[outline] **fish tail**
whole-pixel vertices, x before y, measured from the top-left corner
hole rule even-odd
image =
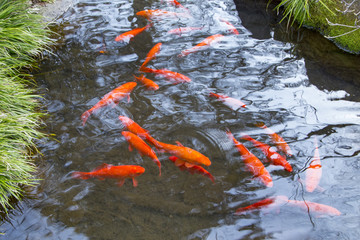
[[[82,121],[82,125],[84,126],[88,118],[91,114],[91,111],[89,110],[87,111],[85,111],[81,116]]]
[[[90,178],[90,175],[86,172],[73,172],[71,176],[72,176],[72,178],[84,179],[85,180]]]

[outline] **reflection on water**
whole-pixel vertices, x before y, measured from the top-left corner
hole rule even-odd
[[[35,198],[20,203],[19,208],[13,211],[8,222],[4,222],[0,230],[6,233],[3,239],[120,239],[177,239],[353,239],[360,236],[358,228],[359,174],[359,78],[358,57],[341,53],[330,43],[304,28],[291,35],[280,25],[275,25],[274,16],[267,15],[263,5],[251,6],[249,1],[239,0],[237,6],[231,1],[186,1],[180,2],[190,10],[193,17],[170,17],[154,20],[154,26],[137,36],[128,44],[113,41],[118,34],[147,25],[147,19],[135,15],[139,10],[159,8],[170,11],[182,11],[165,1],[129,1],[79,0],[59,21],[60,47],[43,62],[36,76],[45,98],[44,103],[51,115],[47,120],[47,132],[56,134],[56,140],[45,140],[38,144],[44,156],[39,160],[42,181],[32,192]],[[149,131],[159,141],[173,144],[177,141],[206,155],[213,162],[207,169],[215,178],[215,185],[206,177],[180,170],[168,159],[169,154],[156,152],[162,164],[162,176],[158,177],[158,168],[151,160],[128,150],[128,144],[121,134],[123,127],[118,119],[119,115],[127,116]],[[242,132],[270,145],[270,138],[254,123],[263,122],[287,141],[295,154],[287,158],[294,170],[290,173],[277,166],[264,162],[274,181],[273,188],[266,188],[246,170],[239,154],[225,134],[227,128],[260,159],[264,160],[262,152],[240,138]],[[85,126],[81,125],[80,115],[95,104],[107,93],[121,84],[134,80],[133,74],[139,75],[139,68],[151,48],[158,42],[163,42],[161,51],[147,66],[158,69],[165,68],[188,76],[192,82],[177,85],[151,74],[146,75],[161,87],[156,91],[148,91],[139,84],[131,94],[131,102],[122,101],[115,108],[105,107],[91,115]],[[236,209],[275,195],[284,195],[293,200],[316,202],[334,207],[343,212],[341,216],[317,218],[315,213],[291,207],[282,207],[280,211],[257,210],[238,216],[233,215]],[[90,171],[103,163],[116,165],[135,164],[145,167],[146,172],[137,178],[140,184],[135,189],[129,180],[120,188],[111,180],[100,181],[96,179],[82,180],[70,178],[73,171]],[[314,136],[318,139],[323,174],[320,183],[322,189],[307,193],[303,184],[304,172],[314,154]],[[192,47],[212,34],[222,34],[226,37],[209,48],[181,58],[177,56],[181,51]],[[242,100],[248,107],[234,111],[216,99],[209,96],[210,91]],[[180,36],[167,33],[170,29],[189,26],[203,28]],[[229,34],[222,19],[232,22],[240,35]],[[264,22],[255,19],[270,18]]]

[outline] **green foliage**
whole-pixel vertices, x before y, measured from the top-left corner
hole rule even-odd
[[[22,192],[21,187],[24,185],[30,186],[35,184],[36,180],[32,177],[35,167],[31,160],[31,152],[37,149],[33,141],[45,136],[38,130],[40,126],[41,122],[42,113],[38,112],[38,102],[39,96],[34,93],[34,89],[29,88],[29,81],[25,80],[29,75],[23,72],[24,68],[29,68],[33,65],[35,61],[34,57],[39,55],[53,42],[49,37],[50,32],[46,27],[40,16],[28,13],[27,0],[0,0],[0,109],[0,204],[6,212],[9,205],[9,199],[13,197],[20,199]]]

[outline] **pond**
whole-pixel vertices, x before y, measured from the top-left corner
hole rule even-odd
[[[360,58],[343,52],[318,34],[308,29],[286,28],[286,24],[278,24],[280,17],[266,7],[266,2],[245,0],[203,1],[181,1],[182,6],[172,5],[172,1],[106,0],[79,0],[57,21],[58,47],[41,62],[39,71],[34,74],[44,97],[42,101],[49,113],[44,131],[56,135],[37,144],[43,155],[36,160],[39,170],[38,178],[43,179],[11,213],[1,226],[2,239],[355,239],[359,237],[360,165],[359,156],[360,144]],[[210,158],[211,166],[201,166],[214,177],[214,184],[209,177],[188,172],[192,165],[183,171],[170,160],[171,154],[153,148],[161,164],[161,177],[157,165],[148,157],[129,150],[127,141],[120,132],[129,130],[119,120],[118,116],[126,116],[148,131],[153,138],[164,143],[176,145],[176,141]],[[138,186],[134,187],[130,178],[120,188],[115,179],[78,179],[72,177],[75,171],[89,172],[104,163],[115,165],[138,165],[145,168],[145,172],[136,178]],[[287,142],[294,154],[285,157],[292,167],[291,172],[269,163],[260,149],[241,137],[246,134],[259,141],[275,147],[265,129],[258,127],[257,123],[263,123]],[[101,98],[120,85],[135,81],[134,77],[142,74],[157,83],[159,90],[149,90],[139,82],[130,94],[116,105],[105,106],[92,113],[83,127],[81,115],[96,104]],[[237,141],[241,143],[261,161],[272,178],[272,187],[268,187],[249,171],[249,166],[225,131],[231,131]],[[139,69],[150,50],[156,43],[162,43],[160,51],[146,66],[153,69],[167,69],[184,75],[192,80],[177,84],[155,73],[143,72]],[[147,9],[160,9],[176,13],[151,17],[152,25],[128,42],[114,41],[119,34],[148,25],[149,20],[135,13]],[[322,169],[319,186],[312,192],[306,191],[306,171],[317,152],[316,143],[321,164],[313,169]],[[235,214],[236,210],[269,198],[286,199],[274,208],[272,204]],[[178,55],[216,33],[224,35],[219,40],[185,56]],[[210,96],[210,92],[224,95],[242,101],[247,107],[232,108],[220,99]],[[309,207],[311,203],[327,205],[338,210],[341,214],[319,213],[316,208]],[[182,27],[195,27],[191,31],[173,35],[167,31]],[[238,35],[231,32],[229,22],[237,29]]]

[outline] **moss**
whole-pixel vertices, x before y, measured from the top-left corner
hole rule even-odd
[[[346,51],[353,53],[360,54],[360,28],[348,34],[344,34],[349,32],[355,29],[349,27],[341,26],[337,25],[333,26],[328,23],[328,21],[335,24],[339,24],[343,25],[354,26],[357,17],[353,12],[343,13],[338,10],[344,10],[344,5],[340,1],[330,0],[321,0],[329,9],[328,9],[320,2],[312,2],[312,3],[309,9],[310,11],[310,17],[304,21],[304,26],[314,28],[318,30],[326,37],[333,41],[337,46]],[[339,37],[334,36],[344,35]]]

